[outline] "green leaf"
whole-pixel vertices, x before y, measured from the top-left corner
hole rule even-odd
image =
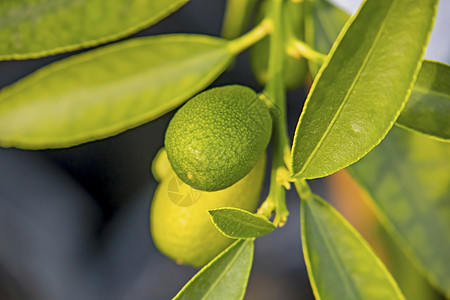
[[[307,99],[296,130],[292,154],[292,169],[296,177],[309,179],[327,176],[355,162],[365,155],[382,140],[394,123],[403,108],[420,67],[426,44],[428,40],[436,10],[436,0],[426,0],[412,3],[408,0],[367,0],[355,17],[351,18],[342,31],[315,80]]]
[[[217,209],[209,210],[213,223],[221,233],[230,238],[255,238],[270,233],[275,229],[275,225],[264,217],[260,215],[251,213],[245,210],[234,208],[219,208]]]
[[[444,141],[450,141],[450,66],[444,63],[429,61],[424,61],[411,95],[406,105],[397,121],[398,125],[414,131],[420,132]]]
[[[221,36],[226,39],[233,39],[239,37],[245,30],[248,25],[250,19],[251,19],[254,8],[258,4],[258,0],[228,0],[226,4],[226,9],[223,21],[222,30]]]
[[[157,22],[182,6],[188,0],[129,0],[125,1],[119,0],[110,0],[106,1],[100,0],[59,1],[53,0],[1,0],[0,5],[0,60],[35,58],[97,45],[121,38],[136,32]]]
[[[406,299],[411,300],[442,300],[442,296],[433,288],[423,275],[412,263],[411,261],[398,246],[391,235],[389,235],[377,222],[376,230],[376,234],[379,239],[378,242],[381,242],[382,249],[384,258],[389,262],[387,266],[403,293]]]
[[[305,3],[309,12],[305,17],[306,26],[305,27],[305,42],[321,53],[328,53],[342,28],[349,17],[347,13],[326,0],[317,0],[313,1],[306,1]],[[314,76],[317,74],[319,66],[309,60],[308,62],[311,70]]]
[[[350,173],[367,191],[380,220],[406,253],[428,277],[431,283],[450,297],[450,193],[450,145],[431,139],[426,136],[414,133],[394,127],[382,143],[363,159],[349,168]]]
[[[395,281],[385,267],[366,242],[346,220],[332,207],[316,195],[312,196],[301,201],[301,222],[303,249],[308,272],[313,290],[316,298],[324,300],[333,299],[339,300],[344,299],[379,300],[390,299],[404,299]]]
[[[159,117],[179,105],[212,82],[230,63],[234,55],[225,40],[201,35],[183,35],[165,35],[135,39],[104,47],[57,62],[40,70],[0,92],[0,145],[6,147],[10,146],[35,149],[65,147],[111,136]]]
[[[253,240],[239,240],[235,242],[196,274],[172,300],[189,300],[194,299],[198,300],[215,299],[230,299],[234,300],[243,299],[245,292],[252,263],[253,255]]]

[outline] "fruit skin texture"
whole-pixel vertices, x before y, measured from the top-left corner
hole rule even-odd
[[[249,174],[229,188],[215,192],[206,192],[193,189],[179,180],[171,168],[166,156],[166,152],[162,149],[155,158],[153,165],[153,173],[159,184],[154,195],[151,207],[150,220],[151,232],[155,245],[162,253],[180,263],[201,267],[210,261],[227,247],[235,240],[228,238],[221,234],[212,222],[208,210],[223,207],[232,207],[244,209],[253,212],[257,205],[264,177],[265,163],[265,154],[261,157]],[[175,203],[180,199],[185,199],[183,195],[188,195],[188,201],[181,201],[180,206]],[[176,193],[176,185],[179,193]]]
[[[236,85],[230,85],[208,90],[194,97],[178,110],[169,124],[165,137],[165,146],[169,160],[175,172],[182,181],[194,188],[205,191],[217,191],[228,187],[244,177],[252,168],[264,152],[270,139],[272,128],[272,119],[268,108],[253,90],[247,87]]]

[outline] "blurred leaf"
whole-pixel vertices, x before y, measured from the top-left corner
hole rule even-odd
[[[183,299],[188,300],[194,299],[198,300],[215,299],[243,299],[252,263],[254,246],[252,240],[238,240],[198,272],[183,288],[172,300],[179,300]]]
[[[221,37],[228,39],[233,39],[238,37],[244,32],[249,20],[252,16],[253,11],[259,0],[228,0],[226,3],[226,9],[224,17]]]
[[[377,236],[381,238],[383,255],[387,260],[387,266],[403,293],[406,299],[411,300],[443,300],[437,292],[426,279],[421,272],[419,272],[393,239],[381,226],[377,226]]]
[[[242,209],[232,208],[219,208],[217,209],[209,210],[209,215],[210,213],[213,222],[220,232],[226,236],[232,238],[255,238],[270,233],[275,229],[275,225],[264,217],[260,215],[251,213]]]
[[[450,145],[429,138],[425,136],[394,127],[383,142],[362,160],[349,168],[350,174],[365,188],[372,199],[375,209],[383,223],[408,256],[412,259],[427,276],[433,285],[446,293],[450,297],[450,159]]]
[[[367,243],[345,219],[332,207],[316,195],[312,196],[301,201],[301,222],[303,250],[310,280],[316,298],[324,300],[333,299],[339,300],[344,299],[379,300],[392,299],[404,299],[396,283],[379,259]]]
[[[319,52],[327,54],[330,50],[332,45],[336,39],[348,18],[350,18],[348,14],[336,6],[325,0],[317,0],[313,1],[306,1],[307,9],[310,13],[306,15],[305,20],[306,24],[305,29],[305,41],[311,46]],[[318,66],[311,61],[308,61],[310,69],[314,76],[316,75],[320,66]]]
[[[37,149],[47,148],[66,147],[114,135],[159,117],[179,105],[212,82],[229,64],[234,55],[227,47],[228,43],[222,39],[199,35],[180,35],[164,35],[130,40],[77,55],[43,68],[0,92],[0,145]]]
[[[59,0],[1,0],[0,5],[0,60],[11,59],[20,59],[35,58],[97,45],[121,38],[136,32],[157,22],[182,6],[188,0],[129,0],[125,1],[117,0],[110,0],[106,1],[100,0],[63,1]]]
[[[296,177],[309,179],[327,176],[355,162],[366,154],[382,140],[394,123],[406,101],[420,67],[421,61],[432,26],[436,9],[436,0],[427,0],[412,3],[408,0],[388,1],[367,0],[354,19],[349,19],[312,86],[296,129],[292,154],[292,169]]]
[[[418,78],[413,89],[410,97],[397,122],[401,126],[412,130],[420,132],[445,141],[450,141],[450,66],[446,64],[442,63],[425,60],[419,73]]]
[[[303,40],[304,32],[304,2],[299,2],[287,1],[283,7],[284,34],[286,38],[288,31],[298,39]],[[268,67],[270,40],[270,36],[263,39],[250,48],[250,61],[253,73],[258,82],[262,85],[266,84],[268,73]],[[294,89],[304,83],[308,71],[306,58],[295,58],[286,54],[284,60],[284,67],[283,78],[284,84],[287,89]],[[257,18],[257,22],[262,21],[265,15],[266,9],[268,6],[268,1],[264,1],[260,6]]]

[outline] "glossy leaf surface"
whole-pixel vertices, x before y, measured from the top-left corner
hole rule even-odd
[[[429,135],[438,139],[450,141],[450,66],[446,64],[442,63],[424,60],[418,78],[413,89],[410,97],[397,122],[400,126]]]
[[[0,5],[0,60],[9,59],[21,59],[34,58],[94,46],[126,36],[157,22],[183,5],[188,0],[129,0],[125,1],[117,0],[79,0],[75,1],[61,0],[1,0]]]
[[[260,215],[251,213],[242,209],[232,208],[220,208],[218,209],[210,210],[209,213],[215,226],[226,236],[232,238],[255,238],[270,233],[275,229],[275,225],[264,217]]]
[[[425,0],[413,6],[409,0],[370,0],[365,2],[355,18],[351,18],[344,28],[316,78],[307,99],[296,130],[292,154],[292,169],[295,176],[308,179],[327,176],[353,163],[365,155],[382,140],[394,123],[403,108],[418,72],[434,19],[437,0]]]
[[[225,40],[201,35],[164,35],[132,40],[105,47],[69,58],[43,68],[0,92],[0,145],[37,149],[71,146],[116,134],[154,119],[176,107],[211,83],[229,64],[233,56]]]
[[[450,222],[450,144],[431,139],[426,136],[411,132],[398,128],[394,128],[383,142],[362,160],[349,168],[350,174],[368,191],[381,221],[399,243],[399,245],[427,276],[431,283],[450,296],[450,237],[449,233]]]
[[[173,300],[189,300],[194,299],[198,300],[215,299],[243,299],[253,259],[253,240],[238,240],[198,272],[185,286],[176,296]]]
[[[358,299],[365,300],[404,299],[395,281],[382,263],[369,246],[350,224],[332,207],[316,195],[302,200],[301,207],[301,222],[303,250],[310,279],[316,298],[324,300]]]

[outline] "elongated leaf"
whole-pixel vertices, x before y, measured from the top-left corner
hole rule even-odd
[[[207,265],[198,272],[184,287],[176,296],[173,300],[189,300],[194,299],[198,300],[215,299],[243,299],[253,259],[253,240],[238,240]]]
[[[450,66],[446,64],[432,61],[424,61],[420,70],[418,78],[414,86],[410,97],[406,105],[396,123],[403,127],[426,134],[445,141],[450,141]]]
[[[306,1],[305,4],[310,14],[306,14],[305,20],[306,24],[305,29],[305,41],[315,49],[320,52],[325,54],[329,52],[333,43],[349,17],[347,13],[326,0],[317,0],[313,1]],[[320,66],[318,66],[311,61],[308,61],[312,74],[316,75]]]
[[[406,299],[411,300],[442,300],[442,296],[431,286],[429,282],[417,268],[412,263],[405,254],[398,246],[393,237],[389,234],[381,227],[377,226],[377,236],[380,237],[383,249],[383,255],[387,257],[388,267],[403,293]]]
[[[437,0],[426,0],[412,3],[408,0],[367,0],[354,19],[353,17],[346,24],[314,82],[297,126],[292,153],[292,170],[296,176],[304,178],[317,178],[331,174],[353,163],[365,155],[384,138],[403,108],[420,67],[422,57],[433,23]]]
[[[333,299],[339,300],[344,299],[379,300],[390,299],[404,299],[395,281],[382,263],[369,246],[350,224],[331,206],[317,196],[314,195],[303,200],[301,206],[301,221],[303,250],[309,276],[316,298],[324,300]]]
[[[232,208],[220,208],[218,209],[209,210],[209,213],[215,226],[226,236],[232,238],[255,238],[270,233],[275,229],[275,225],[264,217],[260,215],[251,213],[242,209]]]
[[[221,73],[230,62],[233,56],[225,40],[201,35],[163,35],[131,40],[72,57],[44,68],[0,92],[0,145],[38,149],[70,146],[89,141],[110,136],[154,119],[174,108],[205,87]]]
[[[349,168],[350,173],[369,193],[381,221],[399,243],[399,245],[427,276],[431,283],[450,296],[450,158],[450,144],[436,141],[425,136],[397,128],[391,131],[386,139],[366,157],[356,164]]]
[[[34,58],[78,49],[93,46],[124,37],[157,22],[183,5],[188,0],[110,0],[106,1],[100,0],[80,0],[76,1],[60,0],[1,0],[0,5],[0,60],[11,59],[21,59]]]

